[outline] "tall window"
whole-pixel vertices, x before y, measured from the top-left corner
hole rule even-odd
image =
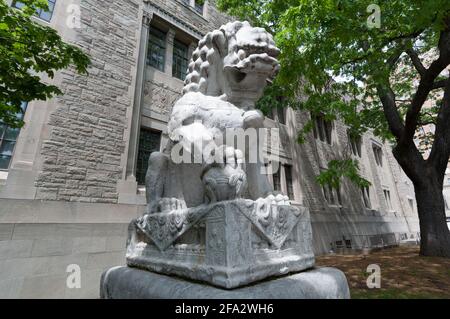
[[[187,0],[181,0],[184,4],[192,7],[198,13],[202,15],[204,14],[204,10],[205,2],[207,0],[193,0],[195,1]]]
[[[195,9],[199,14],[203,15],[204,11],[204,1],[206,0],[196,0],[195,3]]]
[[[333,193],[333,188],[329,185],[323,185],[322,188],[324,196],[328,204],[335,204],[335,197]]]
[[[285,105],[284,101],[287,99],[283,96],[277,96],[276,99],[278,102],[279,106],[277,108],[276,106],[275,112],[277,113],[278,121],[278,122],[282,124],[286,124],[286,119],[285,114],[286,108],[282,105]]]
[[[332,143],[332,132],[333,126],[332,122],[325,119],[323,115],[319,115],[317,116],[313,116],[314,126],[314,136],[316,139],[320,139],[321,141],[326,142],[331,145]]]
[[[277,191],[281,191],[281,184],[280,173],[281,165],[278,170],[273,174],[273,178],[274,190]]]
[[[148,161],[151,154],[152,153],[160,150],[161,136],[161,132],[151,130],[147,129],[141,129],[140,134],[138,155],[136,169],[136,179],[139,185],[145,185],[145,178],[148,166]]]
[[[337,202],[336,204],[342,206],[343,204],[341,190],[340,188],[336,189],[335,190],[336,194]]]
[[[188,46],[181,42],[176,39],[174,40],[173,55],[173,62],[172,75],[175,77],[180,79],[184,81],[185,77],[186,78],[188,66]]]
[[[349,133],[348,132],[348,136],[350,143],[351,148],[353,155],[360,157],[361,157],[362,151],[361,153],[362,145],[362,141],[361,136],[353,136]]]
[[[285,108],[281,107],[279,107],[275,110],[277,110],[278,120],[278,122],[282,124],[286,124],[285,113]]]
[[[56,0],[48,0],[48,11],[41,9],[37,9],[36,13],[35,15],[41,19],[45,21],[50,22],[54,11]],[[11,6],[20,9],[24,7],[24,3],[23,3],[19,1],[13,1]]]
[[[342,198],[340,188],[336,189],[327,184],[322,186],[322,190],[327,203],[330,205],[333,205],[342,206]]]
[[[373,149],[375,160],[378,166],[382,166],[383,164],[383,153],[381,147],[377,145],[373,144]]]
[[[391,211],[393,210],[393,206],[392,205],[390,191],[385,189],[386,190],[383,190],[384,195],[385,199],[385,202],[388,210]]]
[[[294,198],[293,183],[293,179],[292,166],[290,165],[286,165],[284,166],[285,170],[286,182],[287,190],[287,194],[292,201]]]
[[[8,170],[10,165],[17,139],[20,132],[20,128],[12,128],[1,122],[0,123],[0,170]],[[18,119],[22,120],[28,103],[22,103],[21,107],[22,111],[16,115]]]
[[[165,61],[166,47],[166,34],[162,31],[152,26],[149,32],[149,44],[148,51],[147,64],[163,72],[164,72]]]
[[[370,209],[371,208],[370,193],[369,187],[361,187],[361,191],[363,200],[365,207]]]

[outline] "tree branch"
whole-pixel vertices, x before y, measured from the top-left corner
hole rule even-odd
[[[445,88],[446,85],[449,80],[441,80],[434,82],[432,88],[432,90],[438,89]]]
[[[441,33],[438,47],[440,51],[439,58],[432,63],[428,69],[426,69],[421,79],[417,90],[410,107],[406,115],[405,126],[405,132],[401,142],[404,143],[413,138],[421,110],[431,90],[433,89],[435,80],[440,74],[450,63],[450,28],[448,27],[443,31]]]
[[[420,59],[417,52],[413,49],[412,48],[407,50],[406,51],[406,52],[410,58],[414,66],[420,75],[421,76],[425,75],[426,69]]]
[[[449,161],[450,155],[450,86],[450,78],[446,82],[443,101],[438,113],[435,134],[434,140],[432,148],[427,164],[437,169],[439,173],[444,173],[447,167]]]
[[[382,104],[385,116],[390,130],[397,139],[398,140],[402,137],[404,129],[403,121],[398,111],[395,94],[390,85],[389,77],[385,75],[384,82],[377,85],[377,92]],[[389,71],[387,74],[392,70],[403,52],[403,48],[399,48],[387,61],[387,66]]]
[[[381,101],[386,119],[388,123],[390,130],[397,139],[398,141],[402,137],[404,129],[404,125],[399,113],[397,107],[395,100],[395,94],[390,86],[388,81],[383,85],[377,85],[377,92]]]

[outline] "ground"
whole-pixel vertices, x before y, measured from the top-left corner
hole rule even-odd
[[[374,252],[367,255],[341,255],[337,254],[317,257],[317,266],[330,266],[335,267],[344,271],[349,282],[352,298],[357,299],[369,299],[376,298],[393,299],[416,298],[441,298],[450,299],[450,259],[431,257],[425,257],[419,256],[419,248],[407,246],[386,249]],[[381,289],[371,289],[367,288],[366,280],[369,275],[366,271],[369,264],[378,264],[381,269]]]

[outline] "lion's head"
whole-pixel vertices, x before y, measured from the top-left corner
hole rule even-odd
[[[280,50],[276,47],[272,36],[262,28],[254,28],[247,22],[233,22],[225,25],[219,29],[209,33],[199,42],[199,46],[193,53],[185,83],[184,93],[197,92],[212,96],[220,96],[234,104],[244,107],[251,107],[261,96],[266,85],[277,73],[279,69],[279,64],[276,58],[279,54]]]

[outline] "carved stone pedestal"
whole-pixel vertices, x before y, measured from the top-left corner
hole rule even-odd
[[[257,201],[241,200],[226,201],[184,210],[175,210],[169,213],[149,214],[131,223],[127,255],[127,265],[163,274],[175,275],[186,278],[205,282],[222,288],[231,289],[270,277],[284,275],[314,267],[314,255],[312,249],[312,238],[309,212],[306,208],[283,205],[272,205],[271,202],[263,199]]]
[[[108,299],[346,299],[350,298],[349,288],[344,273],[334,268],[319,268],[280,278],[266,281],[253,285],[230,290],[222,289],[207,285],[192,282],[177,278],[128,267],[116,267],[109,270],[104,273],[101,280],[101,298]]]
[[[234,299],[247,298],[349,298],[349,290],[345,276],[341,271],[331,268],[314,269],[314,256],[312,250],[312,237],[309,213],[306,208],[283,205],[273,205],[269,201],[233,200],[189,209],[177,210],[167,213],[145,215],[130,224],[127,258],[128,267],[119,267],[111,268],[103,274],[101,281],[101,297],[116,299],[139,298],[172,298],[187,299],[204,298],[215,299],[230,298]]]

